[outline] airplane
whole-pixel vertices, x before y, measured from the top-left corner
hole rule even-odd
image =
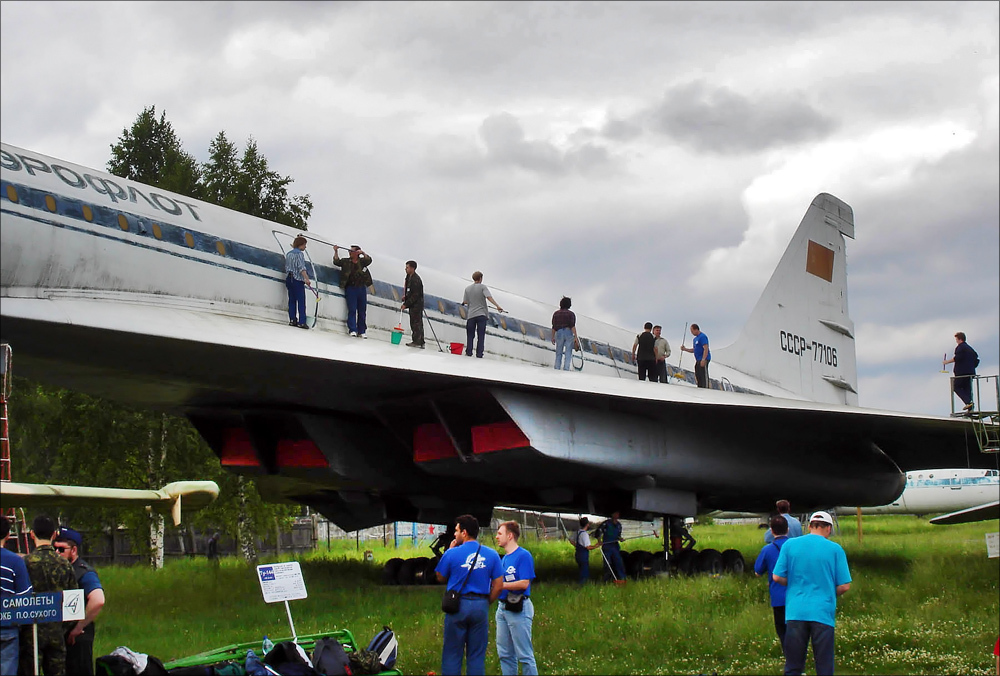
[[[218,497],[219,486],[214,481],[182,481],[172,482],[158,490],[129,489],[41,484],[4,481],[0,493],[0,506],[4,511],[16,507],[65,506],[147,506],[156,512],[170,515],[174,526],[180,525],[182,518],[182,508],[189,513],[207,506]]]
[[[930,520],[931,523],[962,523],[975,520],[997,519],[987,507],[992,504],[994,511],[1000,500],[1000,471],[993,469],[950,468],[946,469],[916,470],[907,472],[904,490],[897,499],[884,505],[860,507],[862,515],[898,514],[921,516],[938,514],[942,516]],[[767,513],[733,512],[716,511],[710,515],[715,518],[759,518],[764,525],[768,517]],[[858,508],[851,506],[839,506],[828,510],[839,516],[854,516]],[[952,513],[963,513],[963,519],[959,522]],[[982,515],[981,519],[972,518],[973,514]]]
[[[369,341],[348,337],[338,269],[331,266],[334,239],[307,233],[309,262],[321,299],[312,331],[287,326],[283,259],[297,230],[3,143],[0,147],[0,337],[18,350],[21,372],[31,379],[187,417],[229,471],[253,477],[265,500],[309,505],[347,531],[398,520],[443,524],[466,512],[486,522],[495,504],[549,511],[606,514],[619,510],[623,518],[686,517],[715,509],[767,511],[779,495],[799,506],[887,504],[900,497],[908,470],[964,466],[996,468],[996,457],[976,452],[972,421],[858,407],[854,326],[847,309],[846,238],[855,236],[854,213],[849,205],[826,192],[815,196],[736,342],[712,351],[710,389],[696,388],[691,370],[669,363],[670,384],[639,382],[630,354],[635,332],[577,314],[582,371],[555,371],[549,326],[553,305],[492,289],[507,313],[491,315],[483,360],[452,354],[451,344],[465,341],[465,309],[460,303],[467,280],[422,266],[428,330],[440,351],[409,349],[389,342],[400,308],[403,261],[375,253],[368,307]]]

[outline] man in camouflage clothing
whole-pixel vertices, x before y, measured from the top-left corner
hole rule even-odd
[[[55,551],[52,540],[56,532],[56,523],[49,517],[41,515],[34,518],[31,533],[35,546],[34,551],[26,556],[24,560],[33,584],[34,593],[61,591],[78,588],[72,565]],[[66,654],[65,633],[73,623],[50,622],[37,625],[41,671],[47,676],[62,676],[66,674]],[[20,630],[19,674],[33,674],[34,650],[31,625],[25,625]]]

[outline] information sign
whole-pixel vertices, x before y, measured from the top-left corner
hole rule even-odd
[[[0,625],[5,627],[17,625],[45,623],[85,619],[84,591],[78,589],[61,592],[50,592],[11,596],[4,596],[0,601]]]
[[[1000,558],[1000,532],[994,532],[985,534],[988,558]]]
[[[265,603],[271,603],[308,598],[299,563],[294,561],[285,563],[263,564],[257,566],[257,573]]]

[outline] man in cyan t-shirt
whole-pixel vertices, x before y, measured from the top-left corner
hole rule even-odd
[[[828,539],[832,531],[833,521],[829,513],[819,510],[810,517],[809,534],[789,540],[782,547],[773,572],[774,582],[787,586],[785,611],[786,627],[784,650],[786,660],[785,675],[795,676],[803,673],[808,643],[812,643],[817,676],[833,675],[834,671],[834,635],[836,604],[836,598],[849,590],[851,581],[846,555],[842,547]]]
[[[500,557],[492,547],[482,547],[476,540],[479,533],[479,524],[475,517],[467,514],[456,518],[455,538],[435,569],[438,581],[447,585],[447,590],[461,590],[460,609],[456,614],[445,614],[441,674],[446,675],[462,674],[463,655],[466,663],[466,675],[484,675],[489,625],[488,612],[490,604],[498,598],[503,586],[503,576]]]

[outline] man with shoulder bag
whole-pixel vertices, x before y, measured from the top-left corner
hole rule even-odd
[[[532,625],[534,614],[534,607],[530,598],[531,581],[534,577],[534,566],[532,554],[518,544],[521,529],[516,521],[506,521],[499,526],[496,538],[505,553],[501,561],[503,580],[496,617],[496,634],[497,650],[503,676],[517,676],[519,665],[524,676],[538,674],[533,652],[532,637]]]
[[[455,525],[455,538],[435,569],[437,580],[446,584],[446,592],[442,602],[442,609],[445,613],[441,673],[445,676],[462,674],[463,655],[466,663],[466,675],[484,675],[489,626],[488,615],[489,605],[498,598],[503,587],[503,578],[500,557],[492,548],[483,548],[476,540],[479,533],[479,524],[475,517],[467,514],[457,517]]]

